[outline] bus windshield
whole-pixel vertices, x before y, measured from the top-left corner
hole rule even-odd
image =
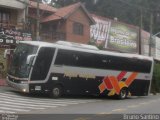
[[[36,46],[25,44],[21,43],[23,44],[19,44],[16,49],[13,55],[13,57],[11,63],[10,68],[8,72],[10,75],[21,78],[28,78],[29,76],[29,74],[31,66],[26,64],[27,56],[29,55],[36,54],[38,47]]]

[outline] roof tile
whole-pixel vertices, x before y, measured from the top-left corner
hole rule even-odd
[[[45,18],[40,22],[46,22],[55,20],[67,17],[69,15],[73,12],[75,12],[73,11],[77,9],[75,8],[77,8],[82,4],[80,3],[75,3],[77,4],[73,4],[59,9],[54,13],[52,15]]]

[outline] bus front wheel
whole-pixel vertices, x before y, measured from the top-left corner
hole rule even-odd
[[[61,86],[59,85],[55,86],[54,86],[50,93],[50,97],[54,98],[58,98],[62,96],[62,91],[63,91]]]
[[[128,94],[128,89],[126,88],[122,88],[119,95],[118,94],[118,99],[123,99],[127,98]]]

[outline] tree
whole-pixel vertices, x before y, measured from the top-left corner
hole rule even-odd
[[[154,15],[154,18],[153,33],[156,33],[160,31],[160,27],[157,25],[160,20],[156,18],[159,18],[160,18],[160,5],[159,7],[160,1],[158,0],[99,0],[96,5],[92,12],[94,12],[100,15],[111,18],[117,17],[120,21],[124,22],[138,26],[139,26],[140,22],[140,9],[142,9],[143,17],[143,28],[147,31],[149,31],[150,27],[149,28],[150,22],[150,15],[151,11]],[[158,16],[159,14],[159,17]]]
[[[160,64],[156,63],[154,66],[153,78],[152,83],[152,91],[153,93],[160,92],[160,73],[159,75],[160,71]]]
[[[150,30],[150,13],[152,12],[154,16],[153,34],[159,32],[160,30],[160,26],[158,25],[160,22],[160,8],[159,3],[160,5],[160,0],[96,0],[97,1],[95,5],[95,0],[56,0],[52,0],[52,5],[54,2],[54,7],[63,7],[77,2],[81,2],[85,4],[85,7],[92,13],[96,13],[94,14],[100,15],[105,17],[114,19],[115,17],[119,19],[118,20],[123,22],[137,26],[141,25],[140,24],[140,9],[142,9],[143,19],[143,29],[149,32]]]

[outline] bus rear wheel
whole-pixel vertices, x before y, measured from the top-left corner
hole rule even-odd
[[[61,86],[59,85],[55,86],[54,86],[50,93],[50,97],[55,98],[60,98],[62,96],[62,92],[63,90]]]
[[[123,99],[127,98],[128,94],[128,89],[126,88],[122,88],[119,95],[118,94],[118,99]]]

